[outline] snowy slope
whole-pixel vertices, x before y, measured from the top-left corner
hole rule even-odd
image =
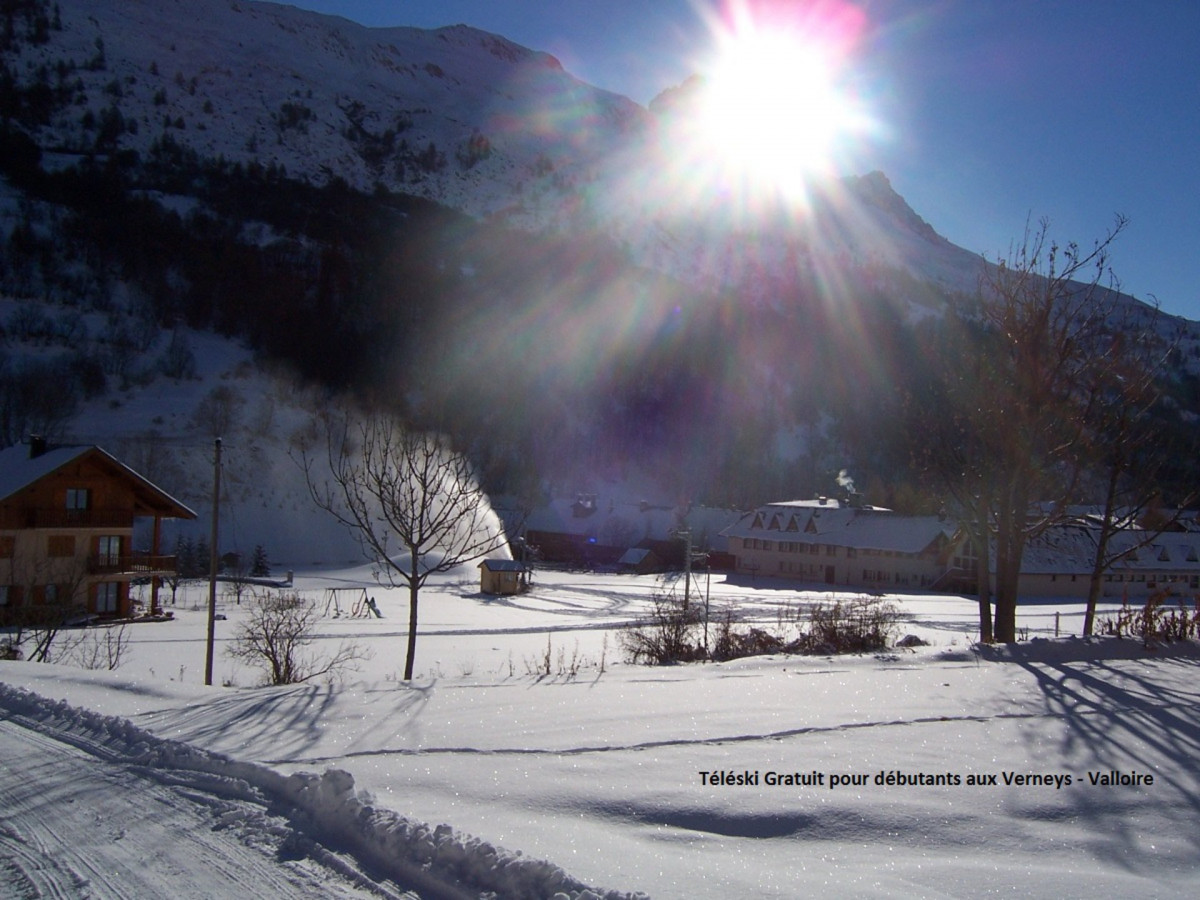
[[[137,130],[120,137],[121,146],[144,151],[165,134],[205,156],[282,165],[289,174],[322,183],[334,175],[365,191],[378,184],[437,199],[479,215],[510,205],[555,166],[576,167],[604,151],[623,129],[635,127],[646,113],[631,101],[580,83],[552,57],[463,25],[431,31],[409,28],[370,29],[340,18],[252,0],[144,0],[96,3],[89,0],[60,0],[62,32],[52,32],[48,45],[26,49],[21,62],[33,66],[68,59],[76,63],[85,102],[62,111],[39,137],[45,147],[87,148],[92,138],[81,118],[114,105]],[[459,161],[476,133],[486,139],[491,152],[469,166]],[[432,144],[445,159],[444,165],[421,167],[411,161]],[[101,45],[104,66],[94,66]]]
[[[111,879],[73,885],[62,872],[137,869],[152,895],[167,883],[161,867],[127,849],[182,822],[217,824],[194,853],[215,861],[206,896],[226,896],[221,866],[243,867],[249,884],[323,885],[344,897],[363,889],[461,897],[413,879],[414,870],[479,896],[583,895],[583,884],[658,897],[983,897],[1002,891],[1030,897],[1181,897],[1200,872],[1200,848],[1192,828],[1200,795],[1194,644],[1147,651],[1130,641],[1053,639],[1054,628],[1077,629],[1082,609],[1072,604],[1030,603],[1020,614],[1035,639],[1008,651],[980,652],[970,645],[973,604],[963,597],[903,597],[907,629],[931,642],[926,648],[864,657],[767,658],[650,670],[620,663],[618,626],[646,608],[654,578],[540,573],[533,593],[509,599],[481,597],[467,571],[442,579],[426,593],[416,681],[406,686],[393,679],[403,634],[403,594],[374,590],[385,618],[323,618],[317,650],[355,639],[377,651],[352,682],[275,688],[204,688],[197,683],[205,628],[199,584],[180,600],[176,622],[137,626],[127,661],[114,673],[85,672],[60,666],[0,663],[0,744],[23,761],[0,768],[0,788],[8,799],[0,846],[4,890],[43,877],[73,896],[122,897]],[[786,606],[824,596],[798,585],[751,586],[718,579],[710,596],[717,611],[730,604],[746,621],[773,627]],[[155,812],[141,837],[104,806],[113,790],[144,799]],[[364,583],[362,570],[305,573],[296,584],[318,601],[326,586]],[[30,778],[71,815],[50,822],[23,783]],[[218,680],[250,684],[253,676],[219,653]],[[242,612],[226,601],[217,646],[226,646]],[[30,769],[23,755],[32,741],[54,763]],[[710,783],[717,772],[758,777],[749,784]],[[274,857],[282,870],[270,875],[254,848]],[[87,778],[71,779],[77,759],[89,758]],[[787,774],[793,783],[768,783],[767,772]],[[1103,784],[1115,769],[1131,784]],[[996,783],[968,785],[968,777],[991,775]],[[84,841],[87,827],[111,840]],[[46,846],[45,864],[32,861],[37,846]],[[538,670],[550,645],[550,674]]]
[[[35,131],[38,143],[65,164],[94,149],[104,117],[119,114],[121,125],[113,146],[145,153],[163,139],[192,148],[203,157],[281,166],[291,175],[324,183],[336,177],[363,191],[380,187],[417,194],[478,216],[490,216],[527,228],[602,232],[619,240],[635,262],[665,272],[708,292],[725,288],[762,303],[786,303],[799,279],[835,293],[849,276],[898,296],[915,316],[976,288],[981,259],[940,237],[895,193],[883,172],[815,182],[806,198],[743,197],[689,125],[686,104],[652,104],[656,112],[572,78],[553,57],[467,26],[438,29],[368,28],[340,18],[252,0],[139,0],[127,3],[60,0],[62,30],[50,30],[47,43],[22,46],[11,58],[17,78],[71,86],[69,100]]]
[[[92,148],[106,111],[118,110],[124,125],[115,145],[143,153],[164,139],[192,148],[204,157],[282,166],[288,174],[321,183],[337,177],[364,191],[379,186],[425,196],[477,216],[494,216],[526,228],[601,231],[619,239],[637,261],[709,290],[731,288],[766,302],[795,275],[824,276],[846,267],[909,272],[950,292],[974,289],[979,259],[938,237],[893,191],[883,174],[813,185],[812,202],[769,204],[746,215],[713,165],[705,142],[627,99],[583,84],[562,69],[553,57],[463,25],[431,31],[409,28],[365,28],[347,20],[250,0],[141,0],[125,3],[62,0],[62,31],[50,31],[48,44],[23,48],[14,60],[20,77],[70,61],[75,97],[35,134],[40,145],[68,162]]]

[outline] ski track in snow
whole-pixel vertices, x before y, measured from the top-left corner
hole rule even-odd
[[[125,899],[160,896],[176,898],[235,896],[434,898],[456,900],[495,893],[501,896],[621,900],[639,895],[591,891],[551,863],[522,858],[442,826],[433,828],[374,807],[356,792],[352,776],[340,770],[284,776],[260,765],[243,763],[178,742],[160,739],[124,720],[82,710],[0,683],[0,783],[6,795],[0,829],[0,897]]]
[[[361,757],[446,755],[450,754],[492,756],[548,756],[553,757],[603,753],[635,752],[675,747],[708,746],[773,741],[804,735],[847,732],[855,730],[912,726],[933,723],[986,723],[999,720],[1034,720],[1047,718],[1046,713],[992,713],[980,715],[940,716],[840,724],[829,726],[811,726],[760,733],[694,738],[681,738],[625,744],[609,744],[559,748],[508,747],[504,748],[448,747],[392,748],[361,751],[349,751],[330,757],[290,758],[266,761],[273,765],[317,764]]]

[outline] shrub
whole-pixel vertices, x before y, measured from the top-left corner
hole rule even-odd
[[[324,676],[332,678],[340,676],[345,670],[354,668],[357,661],[368,657],[368,651],[355,644],[342,644],[332,656],[315,657],[307,654],[305,650],[316,641],[315,628],[320,616],[314,603],[294,592],[284,593],[261,592],[255,595],[251,610],[240,626],[227,653],[231,657],[261,670],[268,685],[282,685],[300,683]]]
[[[894,603],[869,596],[815,603],[780,616],[774,630],[761,627],[736,628],[732,611],[728,610],[717,626],[711,652],[702,644],[703,608],[696,606],[687,608],[672,594],[656,594],[650,615],[622,630],[620,640],[629,662],[659,665],[707,659],[723,661],[751,656],[781,653],[806,654],[826,654],[874,652],[891,646],[900,618],[899,610]]]
[[[619,640],[629,662],[653,665],[666,665],[705,658],[707,654],[698,640],[698,631],[702,625],[702,610],[695,606],[685,607],[682,601],[672,593],[657,592],[652,597],[652,611],[645,618],[626,627],[619,636]]]
[[[1114,616],[1106,617],[1101,623],[1101,633],[1121,638],[1134,637],[1140,638],[1148,649],[1158,643],[1194,639],[1200,636],[1200,598],[1195,599],[1190,612],[1183,600],[1179,599],[1176,607],[1166,607],[1169,592],[1164,589],[1151,594],[1140,609],[1130,607],[1127,597],[1123,602],[1122,607]]]
[[[870,652],[888,648],[899,620],[899,612],[895,604],[875,597],[862,596],[846,600],[836,600],[831,603],[816,603],[806,612],[807,624],[801,628],[801,637],[787,649],[809,653],[851,653]]]

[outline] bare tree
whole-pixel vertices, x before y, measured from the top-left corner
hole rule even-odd
[[[127,624],[123,622],[115,625],[106,625],[89,628],[83,633],[83,639],[72,648],[69,661],[83,669],[115,671],[128,657],[130,641]]]
[[[214,438],[230,434],[239,422],[242,408],[245,402],[236,390],[226,385],[217,385],[198,404],[193,414],[193,422],[197,428]]]
[[[51,662],[70,654],[81,640],[77,633],[66,639],[63,631],[84,618],[86,613],[85,594],[86,570],[82,560],[73,557],[38,560],[21,567],[22,571],[14,572],[9,588],[11,596],[20,597],[19,603],[9,606],[8,617],[12,627],[8,643],[19,657],[35,662]]]
[[[268,591],[255,594],[246,617],[239,626],[232,643],[226,651],[229,656],[263,671],[269,685],[295,684],[326,676],[336,677],[359,661],[368,657],[368,651],[356,644],[341,644],[331,656],[309,656],[305,650],[316,641],[315,626],[321,616],[314,603],[293,592],[282,594]]]
[[[1103,487],[1103,500],[1096,531],[1096,542],[1082,633],[1085,637],[1092,634],[1104,576],[1115,563],[1147,546],[1178,522],[1181,509],[1195,499],[1196,491],[1186,492],[1172,514],[1156,516],[1153,525],[1146,514],[1162,500],[1160,476],[1174,455],[1188,452],[1164,437],[1152,414],[1161,397],[1160,377],[1174,345],[1163,348],[1152,326],[1137,328],[1128,323],[1115,323],[1110,354],[1114,363],[1103,372],[1089,429],[1090,451]],[[1113,538],[1122,531],[1134,537],[1114,544]],[[1158,316],[1154,309],[1151,323]]]
[[[1092,425],[1103,402],[1126,403],[1109,389],[1128,359],[1112,336],[1113,317],[1122,300],[1109,267],[1109,249],[1127,222],[1119,216],[1113,228],[1089,250],[1051,241],[1047,222],[1026,230],[1022,243],[997,264],[985,266],[976,309],[959,317],[961,347],[942,370],[947,426],[927,434],[935,467],[957,484],[957,496],[980,554],[981,631],[985,640],[990,551],[995,573],[995,598],[991,637],[1003,642],[1015,641],[1019,578],[1025,548],[1029,542],[1064,520],[1069,504],[1078,500],[1088,472],[1095,464]]]
[[[327,476],[318,473],[307,443],[300,444],[299,457],[314,502],[337,519],[358,539],[364,555],[376,565],[376,575],[392,587],[407,586],[409,593],[409,624],[404,680],[412,679],[417,635],[419,592],[431,575],[450,571],[466,562],[486,555],[505,545],[506,536],[477,482],[469,458],[453,449],[442,436],[413,431],[388,418],[374,417],[355,421],[347,414],[325,420]]]
[[[1016,641],[1016,615],[1022,558],[1028,542],[1061,521],[1070,502],[1076,499],[1087,460],[1087,426],[1113,358],[1105,353],[1111,315],[1119,298],[1109,266],[1109,249],[1127,222],[1118,216],[1113,228],[1088,251],[1073,243],[1061,247],[1050,239],[1046,220],[1035,230],[1027,229],[1022,244],[995,266],[986,268],[981,293],[981,318],[995,345],[981,384],[984,410],[996,420],[987,426],[995,436],[985,470],[985,484],[991,507],[996,571],[994,639],[1005,642]]]

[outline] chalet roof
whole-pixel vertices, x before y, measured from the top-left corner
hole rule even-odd
[[[195,512],[98,446],[84,445],[53,447],[31,458],[29,448],[24,445],[16,445],[0,451],[0,503],[71,463],[89,457],[118,477],[125,479],[135,493],[141,511],[166,517],[192,519],[196,518]]]
[[[1200,534],[1188,532],[1166,532],[1152,537],[1141,529],[1121,530],[1110,537],[1107,553],[1110,557],[1125,552],[1107,570],[1111,573],[1193,573],[1200,574]],[[1053,527],[1029,542],[1022,557],[1022,572],[1028,574],[1083,575],[1091,573],[1096,551],[1096,530],[1078,525]]]
[[[593,538],[599,543],[630,544],[646,540],[660,541],[673,539],[682,523],[692,531],[694,546],[706,545],[719,551],[726,548],[720,536],[725,528],[739,516],[737,511],[694,506],[681,515],[682,509],[665,504],[635,503],[619,499],[614,495],[599,493],[594,512],[583,516],[576,515],[574,498],[556,498],[532,511],[523,521],[526,530]]]
[[[634,566],[639,565],[649,557],[653,558],[653,552],[648,548],[628,548],[623,554],[618,561],[618,565],[629,565]]]
[[[525,568],[524,564],[517,560],[497,559],[485,559],[479,565],[480,568],[485,568],[489,571],[494,572],[523,572]]]
[[[30,458],[29,451],[25,445],[15,445],[0,451],[0,501],[4,500],[85,454],[90,448],[86,446],[60,447],[48,450],[38,456]]]
[[[726,537],[766,539],[911,553],[919,553],[941,538],[953,537],[957,529],[953,521],[933,516],[914,516],[898,514],[872,507],[816,506],[805,502],[771,504],[754,511],[723,532]]]

